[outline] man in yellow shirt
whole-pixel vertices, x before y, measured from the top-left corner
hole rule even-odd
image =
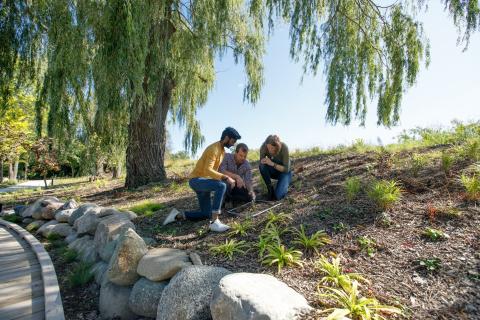
[[[241,137],[237,131],[233,128],[227,127],[222,133],[220,141],[214,143],[207,147],[198,161],[193,171],[190,175],[189,186],[196,192],[200,207],[200,211],[191,211],[179,212],[174,207],[164,221],[163,225],[179,220],[187,219],[192,220],[210,219],[209,229],[216,232],[222,232],[227,231],[230,227],[220,221],[219,216],[221,212],[221,206],[227,187],[227,182],[233,188],[235,185],[235,180],[224,174],[218,171],[224,156],[224,148],[231,148]],[[212,191],[214,193],[212,201],[211,195]]]

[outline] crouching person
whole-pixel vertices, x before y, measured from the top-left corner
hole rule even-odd
[[[204,219],[210,219],[209,230],[217,232],[222,232],[226,231],[231,227],[222,223],[219,218],[221,211],[221,207],[225,193],[227,189],[227,184],[232,187],[235,186],[235,180],[219,171],[220,165],[224,157],[224,148],[231,148],[241,137],[235,129],[228,127],[222,133],[220,141],[214,143],[207,147],[198,161],[193,171],[190,176],[189,185],[196,193],[199,204],[200,210],[180,212],[174,208],[164,220],[163,225],[179,220],[185,219],[198,221]]]
[[[238,203],[255,201],[255,195],[252,184],[252,170],[249,161],[246,160],[248,153],[248,149],[247,144],[241,143],[236,146],[235,153],[226,154],[220,166],[220,172],[232,178],[235,182],[234,186],[227,185],[227,189],[225,198],[225,202],[232,202],[234,207]]]

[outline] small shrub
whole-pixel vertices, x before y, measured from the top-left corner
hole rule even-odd
[[[91,281],[94,275],[91,271],[91,265],[83,262],[76,265],[75,265],[73,269],[68,276],[68,281],[69,285],[73,288],[85,285],[86,284]]]
[[[253,225],[251,218],[248,218],[242,222],[238,222],[236,221],[231,224],[231,228],[229,234],[231,236],[239,235],[242,236],[246,236]]]
[[[302,247],[307,251],[313,251],[318,252],[318,248],[327,244],[331,242],[331,241],[327,234],[322,230],[316,232],[309,237],[305,232],[304,226],[300,224],[300,229],[295,229],[294,232],[296,235],[296,239],[292,242]]]
[[[450,154],[446,152],[442,152],[440,164],[442,171],[447,175],[449,174],[453,165],[455,161],[454,157]]]
[[[272,211],[269,211],[266,218],[267,220],[266,227],[268,227],[272,225],[280,225],[285,224],[292,219],[291,215],[284,213],[285,212],[277,213],[277,214]]]
[[[264,229],[260,235],[264,237],[270,239],[275,242],[280,243],[281,243],[281,237],[285,234],[291,229],[287,228],[284,228],[274,225],[270,225]]]
[[[290,266],[296,266],[303,267],[303,264],[301,260],[302,252],[298,250],[286,248],[283,244],[275,244],[267,246],[268,253],[262,261],[262,264],[265,264],[269,266],[276,264],[278,269],[277,269],[279,274],[283,267]]]
[[[46,239],[53,243],[54,242],[61,239],[62,238],[59,234],[51,232],[47,235]]]
[[[432,241],[435,241],[444,240],[450,237],[442,231],[435,229],[427,227],[424,231],[423,234],[423,236]]]
[[[475,173],[471,176],[465,175],[467,174],[462,174],[460,179],[462,184],[466,191],[466,196],[467,200],[478,200],[480,197],[480,179]]]
[[[345,290],[350,290],[353,279],[361,282],[370,283],[363,276],[357,273],[344,272],[340,264],[340,258],[333,258],[329,259],[322,255],[315,263],[314,266],[316,271],[324,275],[322,279],[318,282],[322,285],[329,284],[341,288]]]
[[[357,177],[349,177],[345,182],[345,189],[347,201],[350,202],[354,200],[357,196],[359,193],[361,189],[361,182],[359,178]]]
[[[351,290],[342,291],[344,290],[328,287],[322,287],[322,291],[319,292],[319,297],[327,299],[330,303],[333,302],[336,307],[322,310],[322,313],[331,313],[326,319],[332,320],[335,319],[345,319],[372,320],[387,319],[382,315],[387,314],[403,314],[402,310],[396,307],[383,305],[375,298],[371,297],[367,298],[360,295],[357,282],[353,280]],[[346,316],[350,316],[347,319]]]
[[[441,266],[441,260],[437,258],[427,258],[419,260],[419,266],[423,268],[427,271],[429,272],[433,272],[439,270]]]
[[[462,154],[468,159],[475,161],[479,161],[480,159],[480,140],[476,139],[474,139],[469,141],[464,145]]]
[[[248,246],[245,241],[238,241],[234,239],[226,240],[228,239],[226,239],[224,244],[219,245],[210,247],[210,251],[215,255],[222,255],[230,260],[232,260],[235,254],[244,254],[248,251],[245,250]]]
[[[375,241],[365,236],[360,236],[362,237],[358,237],[357,240],[362,251],[366,252],[369,257],[373,257],[375,255],[376,249],[377,246]]]
[[[63,250],[62,255],[63,260],[67,263],[70,263],[76,260],[78,256],[78,255],[77,251],[74,250],[69,248],[65,248],[65,250]]]
[[[428,164],[428,158],[425,156],[421,155],[413,154],[411,158],[410,159],[410,168],[412,173],[414,177],[417,177],[419,172]]]
[[[399,201],[401,197],[401,189],[398,183],[394,180],[382,180],[374,183],[370,189],[368,193],[368,197],[375,202],[377,206],[383,210],[386,210],[392,207],[395,203]]]
[[[19,216],[15,214],[12,214],[4,216],[1,218],[4,219],[6,221],[17,224],[21,223],[23,219]]]

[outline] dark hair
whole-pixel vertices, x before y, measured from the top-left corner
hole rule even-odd
[[[227,136],[232,139],[238,140],[242,138],[241,137],[239,133],[233,128],[231,127],[226,127],[222,133],[220,141],[221,140],[222,140]]]
[[[249,151],[248,146],[244,143],[239,143],[236,147],[235,152],[239,152],[239,150],[244,150],[242,151],[247,152]]]
[[[276,135],[270,135],[266,138],[265,143],[265,145],[269,144],[272,145],[276,148],[277,152],[280,150],[282,145],[281,144],[280,138]]]

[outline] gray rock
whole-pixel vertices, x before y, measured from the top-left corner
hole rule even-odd
[[[15,214],[20,215],[18,216],[23,216],[22,213],[23,213],[25,209],[26,210],[28,206],[24,205],[15,205],[13,209]]]
[[[53,215],[56,210],[63,205],[56,197],[43,197],[38,199],[32,204],[27,207],[22,213],[22,217],[26,218],[27,217],[32,217],[37,220],[41,219],[45,219],[49,220],[53,219]]]
[[[87,203],[78,207],[72,214],[69,219],[68,223],[72,226],[73,226],[75,221],[79,218],[83,216],[86,212],[92,208],[99,207],[95,204],[89,203]]]
[[[148,251],[148,253],[141,259],[137,269],[138,274],[152,281],[161,281],[170,279],[180,270],[185,267],[191,265],[188,254],[184,251],[178,249],[166,248],[156,248]]]
[[[36,234],[39,234],[43,236],[43,237],[47,237],[48,233],[52,230],[54,226],[58,224],[58,221],[54,220],[52,220],[48,222],[43,224],[37,231]]]
[[[193,264],[194,265],[203,265],[203,264],[199,255],[195,252],[190,252],[189,255],[189,257],[191,261]]]
[[[0,217],[3,217],[13,215],[18,215],[19,217],[23,217],[22,216],[17,214],[15,210],[4,210],[0,212]]]
[[[107,273],[109,281],[110,281],[116,284],[125,286],[134,284],[138,280],[139,276],[136,271],[138,263],[147,251],[147,247],[142,238],[132,229],[128,229],[123,233],[122,233],[115,248],[115,250],[109,262]]]
[[[75,209],[79,207],[78,203],[73,199],[71,199],[63,204],[62,207],[59,208],[59,210],[64,210]]]
[[[69,219],[73,213],[76,209],[66,209],[64,210],[60,210],[55,213],[55,220],[57,220],[59,222],[63,222],[68,223]]]
[[[107,279],[106,276],[106,271],[108,267],[107,263],[103,262],[104,261],[99,261],[91,267],[91,272],[94,274],[95,282],[100,285]]]
[[[128,213],[131,211],[121,211],[111,207],[105,207],[104,209],[103,207],[99,215],[101,217],[109,216],[113,215],[117,215],[122,216],[130,220],[131,220],[131,215]],[[137,216],[133,213],[135,216],[135,217]]]
[[[96,248],[98,253],[110,242],[116,240],[120,235],[122,233],[129,228],[135,230],[135,225],[129,220],[123,216],[117,215],[108,216],[101,221],[96,228],[94,240],[95,240]]]
[[[222,278],[231,272],[223,268],[207,266],[190,266],[184,268],[173,277],[168,285],[164,290],[158,305],[156,320],[191,320],[210,319],[210,301],[214,290]]]
[[[147,245],[148,246],[152,246],[158,243],[157,242],[155,239],[154,239],[150,237],[142,237],[142,238]]]
[[[76,219],[73,226],[79,235],[86,234],[94,235],[97,227],[101,220],[99,214],[101,211],[101,207],[92,207],[82,216],[80,218]]]
[[[288,286],[271,275],[248,273],[235,273],[223,277],[215,290],[210,305],[210,309],[213,320],[283,320],[298,319],[301,315],[309,312],[311,308],[304,297]]]
[[[132,288],[128,287],[119,286],[107,281],[105,281],[102,285],[100,290],[99,307],[100,314],[103,319],[111,319],[116,318],[124,320],[136,319],[138,317],[130,310],[128,302]]]
[[[27,225],[33,222],[34,221],[36,221],[32,218],[24,218],[22,221],[23,224]]]
[[[69,244],[78,239],[78,234],[74,232],[73,232],[65,238],[65,242],[66,240],[67,244]]]
[[[138,315],[146,317],[155,318],[156,316],[158,304],[164,288],[168,285],[168,281],[158,282],[154,282],[142,277],[135,284],[130,295],[129,302],[129,306],[132,311]]]
[[[96,262],[98,258],[93,239],[88,235],[82,237],[77,239],[69,244],[68,247],[78,252],[80,260],[84,262],[92,264]]]
[[[27,225],[25,229],[30,232],[33,232],[37,230],[48,221],[42,220],[36,220]]]
[[[60,223],[53,225],[53,227],[47,229],[49,230],[45,232],[47,237],[51,234],[56,234],[62,237],[66,237],[73,233],[75,233],[74,232],[71,226],[67,223]]]
[[[118,239],[109,242],[98,252],[101,259],[106,262],[109,263],[110,260],[113,255],[114,252],[117,244],[118,243]]]

